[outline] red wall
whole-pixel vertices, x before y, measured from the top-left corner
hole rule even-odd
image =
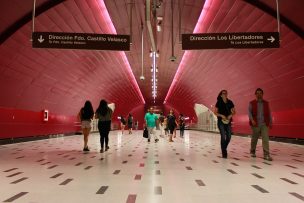
[[[282,137],[295,138],[299,138],[304,139],[304,123],[303,121],[304,109],[299,109],[295,110],[291,110],[278,112],[274,112],[272,113],[273,121],[273,127],[269,132],[270,136]],[[233,127],[233,133],[251,134],[251,130],[248,121],[248,115],[235,115],[233,119],[234,120]]]
[[[24,110],[5,108],[0,108],[0,139],[6,138],[25,137],[39,135],[59,134],[68,133],[74,133],[80,131],[80,124],[76,116],[69,116],[54,114],[51,112],[49,112],[49,117],[48,121],[43,121],[43,112],[36,112]]]

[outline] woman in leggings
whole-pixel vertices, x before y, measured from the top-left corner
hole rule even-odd
[[[112,114],[113,113],[112,109],[109,108],[106,101],[105,100],[101,100],[99,106],[96,111],[95,116],[95,118],[99,119],[98,122],[98,127],[100,135],[100,142],[101,146],[100,153],[103,153],[104,151],[104,143],[105,145],[105,150],[106,152],[109,148],[108,144],[109,138],[108,139],[109,132],[111,128],[111,124]]]

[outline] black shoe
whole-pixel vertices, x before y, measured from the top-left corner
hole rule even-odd
[[[148,139],[148,142],[150,142],[150,139]]]
[[[227,152],[223,152],[222,154],[222,158],[223,158],[227,159],[228,155]]]
[[[105,149],[106,152],[109,148],[108,145]]]
[[[155,139],[155,143],[157,143],[159,140],[160,139]]]
[[[86,148],[83,148],[83,151],[90,151],[88,147],[84,147]]]
[[[251,155],[251,157],[255,158],[256,156],[256,154],[254,153],[250,153]]]
[[[104,151],[102,147],[100,150],[100,153],[103,153]]]
[[[106,146],[106,149],[110,149],[109,146]]]

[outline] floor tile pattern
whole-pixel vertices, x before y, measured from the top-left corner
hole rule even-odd
[[[89,138],[90,152],[86,153],[82,152],[83,144],[83,137],[79,135],[5,145],[0,145],[0,202],[27,203],[53,203],[62,202],[85,203],[105,202],[140,203],[191,203],[206,202],[210,203],[225,202],[264,203],[273,202],[304,203],[304,146],[270,141],[271,154],[274,160],[272,162],[264,160],[260,139],[257,148],[257,158],[252,158],[249,153],[250,141],[249,137],[232,136],[231,142],[228,148],[228,159],[222,159],[220,149],[220,138],[218,134],[195,131],[185,131],[184,138],[176,137],[173,142],[169,142],[167,137],[163,138],[157,143],[149,143],[142,136],[142,131],[136,131],[131,135],[122,135],[120,131],[111,131],[108,151],[100,153],[99,133],[92,133]]]

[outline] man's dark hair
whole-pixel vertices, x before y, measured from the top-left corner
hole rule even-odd
[[[261,88],[257,88],[255,92],[255,94],[259,91],[261,91],[263,95],[263,90]]]

